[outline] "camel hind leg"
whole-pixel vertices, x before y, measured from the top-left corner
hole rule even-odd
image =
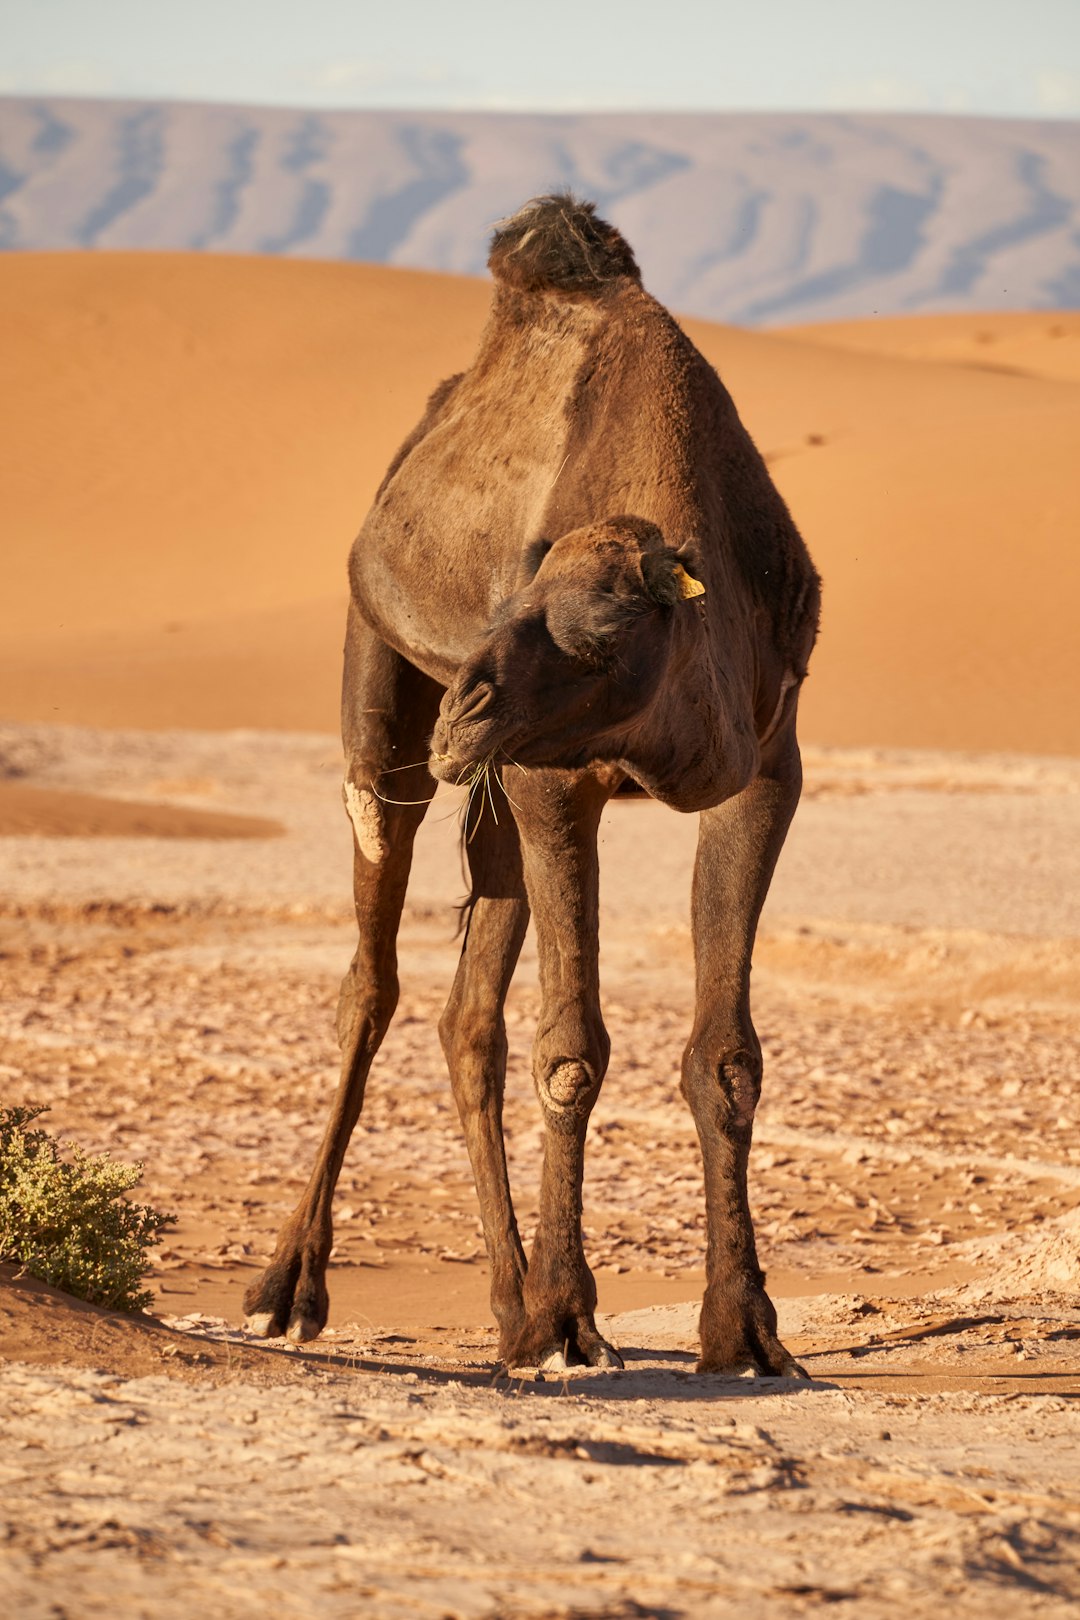
[[[502,1124],[502,1113],[507,1053],[504,1002],[529,922],[517,829],[507,803],[503,800],[497,816],[481,797],[466,823],[466,848],[471,880],[470,912],[457,974],[439,1029],[474,1176],[491,1272],[491,1307],[500,1329],[502,1355],[520,1332],[524,1318],[522,1295],[526,1266],[510,1192]]]
[[[338,1010],[341,1072],[326,1129],[305,1193],[282,1229],[270,1265],[245,1293],[244,1308],[250,1329],[264,1337],[314,1338],[326,1324],[329,1303],[325,1277],[332,1241],[332,1200],[349,1140],[361,1112],[368,1072],[394,1012],[398,997],[396,937],[411,864],[413,840],[437,785],[427,769],[427,746],[442,690],[380,641],[351,608],[347,635],[342,712],[346,765],[344,799],[353,828],[355,905],[359,943],[341,988]]]

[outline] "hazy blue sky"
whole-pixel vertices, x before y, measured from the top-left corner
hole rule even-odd
[[[207,99],[327,107],[467,107],[509,109],[891,109],[1061,117],[1080,117],[1080,0],[726,0],[208,0],[0,0],[0,92]]]

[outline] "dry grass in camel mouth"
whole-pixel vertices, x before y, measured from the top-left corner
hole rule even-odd
[[[472,766],[464,766],[450,786],[464,790],[464,799],[450,812],[458,815],[467,843],[471,844],[488,809],[495,824],[499,826],[499,817],[492,782],[497,786],[509,806],[518,808],[503,781],[497,754],[502,752],[507,763],[527,777],[529,770],[500,749],[490,753]],[[398,806],[418,805],[428,801],[422,799],[405,799],[393,797],[382,792],[373,777],[370,790],[381,803]],[[388,768],[378,773],[380,777],[416,768],[413,764]],[[453,756],[433,753],[431,757],[438,763],[448,762]],[[477,815],[473,815],[474,806],[478,806]]]

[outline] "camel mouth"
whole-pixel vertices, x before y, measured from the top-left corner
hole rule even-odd
[[[432,749],[429,754],[428,767],[430,773],[437,781],[451,783],[455,781],[461,766],[455,766],[455,761],[452,753],[440,753]]]
[[[455,786],[466,786],[476,773],[516,765],[518,749],[527,749],[527,734],[519,731],[501,736],[490,731],[461,739],[445,737],[437,730],[429,744],[428,770],[436,780]]]
[[[471,756],[452,752],[444,753],[437,751],[433,748],[429,754],[428,767],[430,774],[438,781],[451,785],[463,785],[474,771],[482,767],[488,760],[488,756],[483,755]]]
[[[464,783],[474,770],[505,758],[508,744],[512,753],[514,739],[520,738],[520,731],[489,713],[493,694],[490,687],[473,696],[465,712],[455,713],[449,723],[445,714],[440,714],[428,743],[428,769],[437,780],[451,784]]]

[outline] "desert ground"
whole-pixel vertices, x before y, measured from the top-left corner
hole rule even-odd
[[[763,918],[753,985],[767,1071],[750,1172],[759,1243],[786,1337],[812,1381],[704,1378],[692,1370],[704,1240],[699,1151],[676,1081],[692,996],[688,896],[696,825],[649,803],[613,803],[601,829],[603,988],[613,1059],[590,1132],[585,1228],[606,1326],[627,1368],[540,1378],[498,1371],[475,1198],[435,1030],[458,952],[458,795],[440,790],[421,832],[401,937],[402,1003],[376,1066],[337,1198],[330,1329],[303,1349],[246,1337],[239,1300],[301,1189],[336,1073],[333,1004],[352,946],[348,839],[334,729],[345,552],[383,466],[436,380],[467,362],[487,297],[481,283],[360,267],[74,253],[0,260],[6,368],[5,575],[0,628],[0,1098],[49,1103],[48,1124],[68,1139],[146,1166],[140,1196],[179,1216],[152,1260],[153,1314],[135,1319],[94,1311],[5,1266],[0,1293],[0,1598],[19,1616],[329,1616],[594,1617],[812,1614],[837,1602],[856,1615],[1074,1614],[1080,1598],[1080,737],[1074,668],[1080,320],[1074,314],[929,318],[763,333],[687,324],[730,386],[826,576],[826,616],[805,703],[806,792]],[[509,1003],[508,1141],[525,1235],[534,1219],[540,1126],[527,1064],[538,993],[529,943]]]

